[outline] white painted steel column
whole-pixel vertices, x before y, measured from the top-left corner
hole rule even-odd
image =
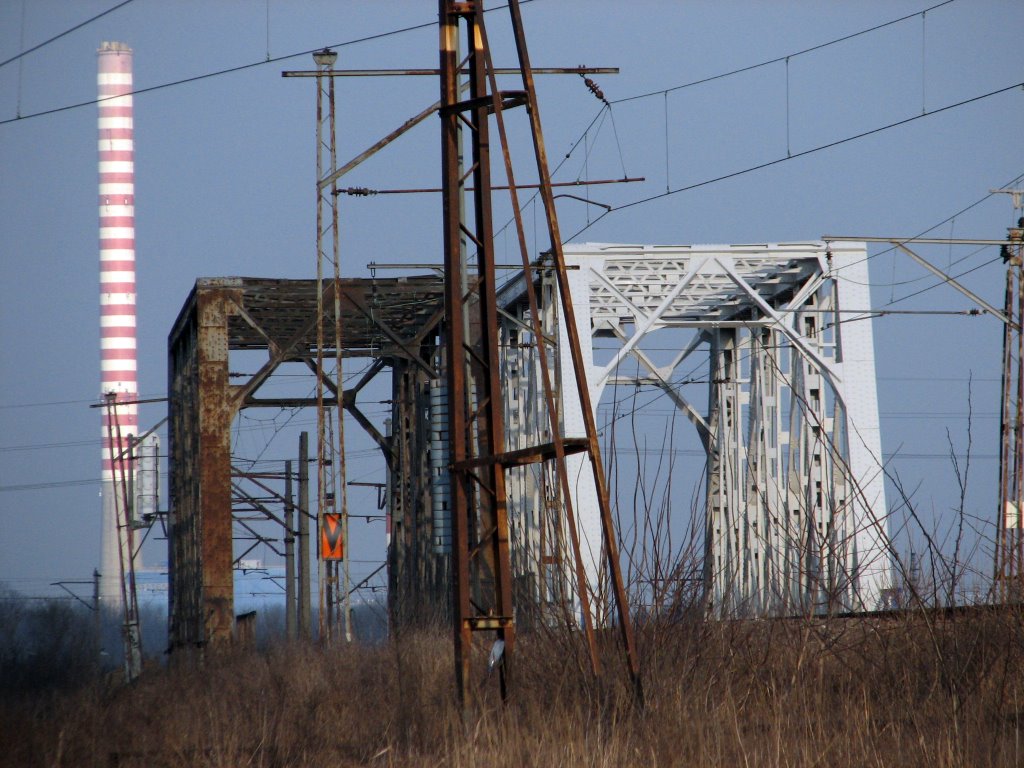
[[[887,514],[881,446],[872,325],[870,319],[844,323],[838,325],[839,349],[836,368],[842,381],[843,397],[849,426],[848,445],[850,471],[858,488],[853,494],[854,557],[857,566],[855,587],[862,604],[859,608],[870,610],[881,607],[881,591],[891,585]],[[849,243],[847,249],[835,252],[832,258],[833,272],[837,285],[838,309],[863,309],[871,306],[866,248],[863,244]],[[842,314],[844,321],[852,316]]]
[[[104,42],[98,51],[99,213],[101,394],[115,393],[117,402],[137,400],[134,190],[132,87],[132,50],[124,43]],[[116,516],[115,468],[111,459],[127,447],[127,437],[138,433],[137,405],[121,405],[116,408],[115,443],[119,427],[122,445],[111,445],[107,408],[102,411],[102,523],[100,600],[108,609],[121,611],[122,603],[118,549],[121,545]]]
[[[581,551],[587,580],[594,598],[591,603],[596,626],[601,626],[610,619],[608,598],[598,601],[603,550],[602,529],[597,491],[588,453],[577,453],[566,457],[566,462],[571,498],[579,534]],[[569,285],[592,406],[596,412],[607,378],[599,379],[594,365],[591,320],[591,269],[600,270],[602,261],[565,253]],[[563,432],[564,438],[586,438],[585,424],[575,378],[567,327],[561,319],[564,315],[559,306],[558,337],[558,385],[560,389]]]

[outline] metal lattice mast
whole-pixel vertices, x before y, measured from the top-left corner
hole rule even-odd
[[[1002,247],[1007,267],[1004,312],[1006,319],[1004,323],[1002,369],[1002,400],[1000,430],[1001,442],[998,516],[995,549],[995,598],[1001,602],[1020,601],[1024,596],[1024,529],[1022,525],[1021,504],[1024,499],[1024,431],[1021,427],[1024,416],[1024,335],[1021,330],[1024,316],[1024,218],[1020,218],[1016,227],[1009,228],[1008,243]],[[1014,193],[1015,210],[1020,211],[1021,191],[999,190]]]
[[[510,9],[523,89],[499,92],[484,27],[482,3],[440,0],[441,105],[446,297],[446,349],[451,476],[453,595],[457,687],[461,701],[468,699],[472,634],[477,631],[496,631],[497,637],[491,652],[491,664],[500,663],[501,694],[507,695],[507,664],[514,638],[508,516],[505,473],[508,468],[555,459],[578,579],[581,612],[593,670],[600,671],[579,537],[570,501],[565,442],[545,350],[539,355],[552,443],[508,451],[505,438],[490,199],[489,114],[493,114],[500,138],[511,205],[514,212],[533,324],[531,331],[539,345],[546,337],[541,329],[536,294],[504,124],[504,110],[526,105],[554,264],[566,325],[572,327],[568,345],[575,367],[579,399],[590,409],[554,205],[531,68],[517,5],[513,2]],[[592,412],[583,438],[572,445],[573,451],[588,454],[599,491],[604,551],[607,555],[630,672],[639,694],[639,673],[616,547]],[[458,152],[460,123],[470,130],[472,148],[468,173],[460,174]],[[460,215],[459,204],[468,178],[473,184],[472,222]],[[475,250],[473,280],[460,252],[460,236],[465,234]],[[468,99],[460,100],[460,68],[467,72]],[[467,47],[464,60],[459,43],[459,26],[465,22]]]
[[[320,580],[320,636],[323,641],[331,638],[340,606],[345,640],[351,640],[348,552],[348,521],[345,484],[344,421],[342,402],[342,347],[339,223],[337,179],[332,177],[337,165],[335,103],[335,83],[330,74],[337,57],[336,52],[325,50],[315,53],[317,93],[316,111],[317,237],[317,261],[316,386],[317,411],[318,557]],[[326,402],[334,398],[337,425],[332,424],[332,412]],[[329,370],[328,357],[331,348],[334,353],[333,372]],[[343,576],[339,584],[339,568]]]
[[[445,288],[446,374],[451,472],[453,602],[457,691],[464,703],[470,689],[472,634],[478,631],[495,631],[502,696],[507,695],[507,659],[514,642],[508,527],[504,471],[494,457],[505,449],[496,341],[495,274],[494,266],[487,92],[482,47],[482,8],[477,4],[440,0],[440,57]],[[460,208],[466,182],[459,170],[460,122],[471,131],[472,212],[463,217]],[[460,24],[465,22],[469,95],[466,101],[460,100]],[[464,263],[461,242],[464,233],[473,243],[476,270],[468,294],[470,264]]]

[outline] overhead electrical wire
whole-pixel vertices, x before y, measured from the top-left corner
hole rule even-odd
[[[1,62],[0,67],[1,68],[60,39],[117,10],[135,1],[133,0],[122,0],[124,1],[66,30],[52,37]]]
[[[134,90],[127,94],[93,99],[11,118],[0,120],[0,126],[97,104],[108,99],[121,98],[126,95],[135,96],[217,77],[313,54],[325,48],[336,49],[429,28],[436,26],[438,22],[435,20],[349,40],[334,44],[260,60],[173,81]],[[507,4],[486,9],[485,13],[507,8]],[[521,6],[537,0],[520,0]]]
[[[0,404],[0,409],[16,409],[64,405],[76,405],[97,403],[94,397],[89,399],[55,401],[48,401],[10,404]]]
[[[945,112],[1020,88],[1024,85],[1024,80],[1010,85],[897,121],[788,155],[708,179],[612,207],[601,214],[592,221],[565,239],[567,243],[581,234],[609,214],[663,198],[748,174],[874,135],[927,117]]]
[[[102,480],[98,477],[94,478],[62,481],[52,481],[36,483],[9,485],[0,486],[0,492],[35,490],[58,488],[88,485],[99,485]]]
[[[991,191],[975,201],[939,222],[918,233],[904,242],[910,242],[927,234],[967,212],[994,196],[997,192]],[[897,249],[897,245],[892,245],[869,255],[861,261],[869,261]],[[1008,188],[1024,178],[1024,171],[1002,185],[1000,189]],[[952,263],[958,263],[985,249],[982,248]],[[892,284],[871,282],[866,284],[885,286],[900,284],[894,281]],[[834,269],[835,271],[848,268],[859,262],[854,262]]]
[[[947,0],[922,10],[813,46],[751,65],[675,86],[611,100],[605,103],[553,171],[552,176],[575,151],[606,110],[611,111],[611,105],[656,96],[710,82],[780,62],[788,63],[791,58],[822,49],[919,16],[924,17],[927,13],[949,4],[956,0]],[[588,220],[586,225],[564,241],[571,241],[612,212],[749,173],[792,159],[833,147],[911,122],[915,119],[942,112],[1016,88],[1024,84],[1018,84],[929,111],[922,106],[921,114],[908,119],[882,126],[869,131],[806,150],[793,155],[788,146],[786,156],[742,170],[675,189],[666,188],[666,192],[607,209],[593,220]],[[965,208],[919,234],[919,237],[946,223],[990,198],[993,193],[989,193]],[[866,257],[870,259],[893,250],[893,246]],[[1023,173],[1002,186],[1007,187],[1024,177]]]
[[[1024,85],[1024,82],[1016,84],[939,108],[864,132],[806,150],[744,169],[631,202],[610,209],[568,239],[576,237],[609,213],[732,178],[843,144],[912,122],[917,119],[946,111],[997,95]],[[924,10],[821,44],[781,57],[681,85],[615,100],[610,103],[620,103],[679,90],[783,61],[898,23],[951,3],[956,0],[947,0]],[[320,48],[268,59],[134,91],[136,95],[235,72],[269,63],[273,63],[313,53]],[[433,26],[435,21],[343,42],[330,47],[337,48],[426,28]],[[0,125],[97,103],[98,98],[89,101],[1,121]],[[0,64],[2,66],[65,35],[86,24],[131,2],[127,0],[96,17]],[[600,110],[581,137],[574,143],[565,156],[567,160],[585,138],[586,134],[602,115],[605,108],[612,112],[609,105]],[[926,233],[956,217],[991,197],[991,193],[924,232]],[[91,483],[92,479],[42,484],[38,487],[50,487]],[[6,486],[2,490],[27,489],[29,486]],[[918,294],[911,294],[895,301],[900,301]],[[941,282],[917,293],[939,286]],[[1021,173],[1012,183],[1022,178]],[[986,262],[975,269],[992,262]]]
[[[610,104],[618,104],[665,94],[704,84],[778,63],[787,63],[791,59],[891,26],[928,13],[946,5],[952,4],[956,0],[945,0],[945,1],[908,15],[879,24],[838,38],[778,57],[729,71],[670,87],[625,97],[610,100]]]
[[[1002,256],[998,255],[990,260],[969,269],[955,276],[945,278],[936,283],[901,297],[889,301],[885,306],[890,306],[897,303],[947,284],[952,281],[967,275],[977,270],[1001,260]]]
[[[955,0],[946,0],[917,12],[812,46],[761,62],[664,89],[657,90],[611,100],[605,100],[600,109],[587,126],[552,170],[551,175],[555,175],[581,144],[586,147],[586,140],[590,131],[603,116],[606,110],[612,114],[612,105],[659,95],[667,96],[671,92],[722,79],[776,63],[785,62],[788,70],[789,60],[899,23],[911,19],[955,2]],[[690,189],[709,184],[766,167],[796,157],[869,135],[871,132],[854,137],[850,137],[839,142],[792,155],[787,140],[787,156],[783,158],[729,175],[705,181],[698,184],[675,190],[671,190],[668,183],[668,173],[666,170],[666,192],[655,196],[621,206],[608,208],[593,220],[588,217],[587,225],[564,240],[570,241],[613,211]],[[533,203],[539,194],[539,189],[521,205],[521,211]],[[511,218],[495,232],[495,238],[506,230],[515,219]],[[876,129],[876,132],[898,125],[898,123]],[[926,116],[927,112],[923,108],[920,117]],[[933,112],[939,112],[957,105],[950,106]],[[620,162],[622,159],[622,151],[619,145]],[[787,80],[787,101],[788,99],[788,78]],[[588,156],[591,148],[587,148]]]

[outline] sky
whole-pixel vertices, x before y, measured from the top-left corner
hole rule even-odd
[[[314,276],[314,81],[281,78],[284,69],[313,69],[308,51],[334,45],[340,68],[435,67],[437,53],[436,4],[428,2],[134,1],[0,68],[0,583],[29,596],[55,594],[54,581],[88,580],[99,559],[99,414],[89,407],[99,396],[96,105],[96,50],[102,41],[122,41],[135,51],[135,100],[136,233],[140,395],[165,397],[167,335],[196,278],[234,275],[293,278]],[[594,77],[611,106],[605,109],[576,76],[540,78],[538,90],[547,146],[558,180],[645,177],[641,183],[593,187],[589,195],[613,211],[563,198],[558,207],[562,232],[574,242],[739,243],[815,240],[823,235],[1003,238],[1014,219],[1010,197],[988,192],[1024,176],[1024,52],[1019,41],[1024,5],[1017,2],[600,2],[533,0],[522,11],[534,66],[609,66],[621,73]],[[884,454],[940,540],[961,497],[947,453],[972,456],[964,504],[982,535],[994,520],[1001,327],[992,317],[895,313],[874,321]],[[366,276],[368,263],[438,263],[441,258],[440,197],[423,195],[342,199],[343,272]],[[338,82],[339,155],[351,157],[437,99],[437,82],[425,78],[347,79]],[[113,1],[6,0],[0,4],[0,61],[5,61],[116,5]],[[873,244],[870,264],[874,307],[918,311],[968,309],[971,303],[902,257]],[[378,189],[437,186],[440,178],[437,122],[429,120],[349,176],[347,184]],[[996,249],[942,245],[919,251],[993,304],[1001,305],[1004,274]],[[295,427],[313,430],[312,414],[246,414],[233,440],[237,454],[267,460],[293,456]],[[382,557],[383,527],[370,520],[354,536],[353,575],[368,575]],[[383,481],[383,469],[364,437],[353,436],[350,479]],[[514,63],[504,10],[487,15],[496,65]],[[143,428],[164,418],[166,406],[152,403],[139,410]],[[498,232],[498,261],[515,259],[510,230]],[[521,163],[527,163],[524,120],[510,128]],[[145,560],[157,569],[166,556],[162,541],[147,542]],[[372,491],[352,489],[351,504],[375,510]],[[366,410],[380,424],[385,406],[371,403]],[[496,225],[507,221],[508,205],[496,205]],[[973,556],[986,568],[984,546]]]

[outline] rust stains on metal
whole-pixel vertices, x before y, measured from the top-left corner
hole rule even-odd
[[[243,278],[198,279],[169,336],[169,456],[171,507],[169,516],[170,628],[172,648],[198,647],[228,643],[235,633],[233,577],[231,425],[240,408],[260,405],[252,395],[283,361],[311,361],[316,340],[316,281]],[[340,308],[347,330],[343,355],[370,356],[380,359],[404,359],[419,345],[440,316],[442,288],[438,277],[340,280]],[[230,383],[228,363],[231,350],[267,350],[268,362],[258,373],[240,385]],[[288,405],[287,400],[274,399],[274,406]],[[305,397],[292,404],[307,405]]]

